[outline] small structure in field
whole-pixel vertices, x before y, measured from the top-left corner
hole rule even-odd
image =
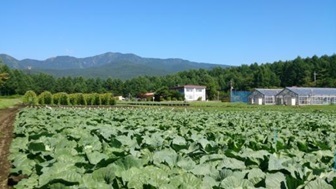
[[[148,92],[140,94],[139,93],[138,98],[140,98],[142,100],[150,101],[154,101],[154,99],[155,93],[153,92]]]
[[[122,96],[115,96],[116,101],[117,100],[121,100],[119,101],[124,100],[126,99]]]
[[[276,95],[283,89],[265,89],[257,88],[248,96],[249,102],[250,104],[263,105],[272,105],[276,104],[276,99],[275,101]]]
[[[277,104],[290,105],[323,105],[336,104],[336,88],[324,88],[304,87],[287,87],[284,89],[276,95],[276,100]]]
[[[197,101],[197,100],[201,101],[205,101],[206,99],[206,86],[194,85],[182,85],[184,86],[179,86],[171,88],[172,90],[176,90],[184,96],[185,101]]]

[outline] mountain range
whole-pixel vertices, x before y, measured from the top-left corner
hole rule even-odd
[[[18,60],[11,56],[6,54],[0,54],[0,58],[2,59],[3,63],[13,69],[17,69],[24,70],[31,73],[46,73],[57,77],[68,76],[98,77],[105,78],[112,77],[110,78],[128,79],[143,75],[156,76],[172,74],[180,71],[184,71],[194,69],[211,69],[217,67],[223,67],[221,68],[231,67],[228,65],[224,65],[205,63],[201,63],[175,58],[164,59],[152,58],[145,58],[132,54],[126,54],[110,52],[90,57],[82,58],[78,58],[70,56],[58,56],[44,60],[40,60],[28,59]]]

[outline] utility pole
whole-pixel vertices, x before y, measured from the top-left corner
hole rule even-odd
[[[316,78],[317,74],[314,70],[314,79],[315,87],[317,85],[316,82]]]

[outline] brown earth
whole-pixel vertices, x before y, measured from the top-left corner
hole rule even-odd
[[[18,106],[13,108],[1,109],[0,110],[0,189],[5,189],[12,188],[6,183],[8,183],[8,179],[9,173],[11,166],[10,162],[8,161],[9,151],[10,145],[13,138],[13,126],[16,115],[16,114],[19,110]]]

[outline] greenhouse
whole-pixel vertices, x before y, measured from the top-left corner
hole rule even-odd
[[[290,105],[323,105],[336,104],[336,88],[316,88],[296,87],[287,87],[284,89],[276,95],[276,102],[277,104]]]
[[[254,90],[250,96],[249,94],[249,100],[250,104],[263,105],[273,105],[276,103],[275,98],[275,96],[283,89],[258,89],[258,88]]]

